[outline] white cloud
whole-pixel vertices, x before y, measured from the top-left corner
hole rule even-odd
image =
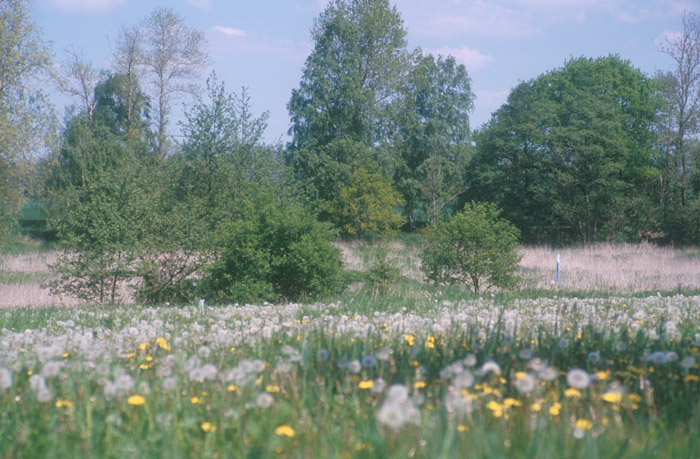
[[[492,107],[497,108],[504,104],[507,100],[507,98],[511,91],[509,88],[505,90],[497,91],[476,91],[476,97],[479,104],[488,107]]]
[[[211,7],[211,0],[185,0],[185,3],[199,9],[204,10],[209,10]]]
[[[429,26],[429,30],[419,25],[424,31],[437,36],[471,35],[486,36],[511,37],[529,37],[540,32],[539,27],[535,25],[531,14],[498,5],[494,3],[480,0],[464,5],[457,6],[441,11],[434,15],[427,12],[430,18],[426,21]]]
[[[446,47],[428,51],[433,54],[439,54],[444,56],[451,55],[460,63],[464,64],[469,71],[475,71],[484,68],[488,63],[492,61],[492,57],[490,56],[481,54],[478,50],[472,49],[465,46],[461,47]]]
[[[127,0],[49,0],[48,4],[53,7],[63,10],[70,13],[103,14],[109,13],[113,8],[121,5],[126,4]]]
[[[249,36],[245,31],[238,29],[228,27],[220,26],[214,26],[211,30],[225,35],[229,37],[242,38]]]

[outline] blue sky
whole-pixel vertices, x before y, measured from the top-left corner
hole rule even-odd
[[[657,42],[681,30],[681,15],[684,10],[700,12],[700,0],[393,0],[403,18],[410,48],[419,47],[428,52],[452,55],[467,67],[477,99],[470,120],[472,128],[480,127],[505,100],[510,90],[517,84],[559,67],[570,57],[597,57],[616,53],[649,75],[672,69],[673,63],[669,57],[657,51]],[[52,42],[57,62],[66,58],[65,50],[70,47],[80,50],[97,68],[109,68],[110,49],[121,27],[136,25],[156,7],[167,6],[183,17],[187,26],[203,30],[208,40],[212,66],[203,76],[213,69],[229,91],[239,92],[242,86],[248,86],[255,114],[268,111],[270,115],[266,141],[288,140],[289,119],[286,107],[293,89],[299,84],[304,62],[313,47],[310,35],[314,20],[323,10],[328,0],[171,0],[33,0],[32,11],[34,22],[42,28],[45,39]],[[55,101],[61,113],[68,99],[56,96]]]

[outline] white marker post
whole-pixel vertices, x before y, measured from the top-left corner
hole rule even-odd
[[[560,254],[558,253],[556,257],[556,281],[557,287],[559,286],[560,278]]]

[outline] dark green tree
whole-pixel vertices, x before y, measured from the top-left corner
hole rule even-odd
[[[252,302],[312,299],[337,293],[342,286],[340,275],[341,261],[340,250],[332,244],[334,234],[326,224],[320,223],[304,208],[288,200],[278,200],[268,192],[262,192],[241,203],[234,219],[228,226],[222,241],[223,253],[209,268],[203,282],[203,294],[212,301],[248,303]]]
[[[564,67],[517,86],[511,93],[506,104],[499,109],[476,138],[477,154],[473,161],[472,198],[494,202],[503,209],[504,216],[521,230],[525,240],[531,242],[593,242],[599,240],[638,240],[640,231],[654,229],[654,207],[658,199],[658,171],[655,167],[654,136],[653,129],[657,108],[653,84],[644,74],[616,56],[595,59],[579,58],[567,62]]]
[[[471,90],[471,82],[465,67],[457,64],[452,56],[447,57],[418,54],[406,82],[402,87],[400,101],[397,105],[397,132],[394,142],[397,158],[395,170],[395,180],[406,202],[405,212],[411,225],[415,227],[416,213],[421,208],[426,209],[430,223],[436,222],[444,209],[466,190],[466,168],[472,152],[469,122],[469,114],[473,109],[474,94]]]
[[[299,181],[306,184],[310,199],[330,202],[338,196],[340,184],[345,183],[355,168],[365,162],[365,156],[383,166],[388,162],[382,153],[382,144],[386,140],[389,108],[396,98],[399,86],[404,80],[408,67],[405,32],[399,13],[387,0],[333,0],[315,22],[312,32],[314,49],[305,64],[299,88],[294,90],[288,106],[292,123],[290,133],[293,137],[289,150],[289,161]],[[361,163],[350,167],[358,157],[362,157]]]

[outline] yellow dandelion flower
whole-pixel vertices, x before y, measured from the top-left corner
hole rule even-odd
[[[564,391],[565,398],[581,398],[582,396],[581,392],[578,390],[574,388],[569,388]]]
[[[69,352],[65,352],[62,356],[64,357],[62,358],[66,358],[70,357],[70,353]]]
[[[288,425],[279,425],[275,430],[275,434],[279,436],[285,436],[291,438],[295,436],[296,434],[295,430],[290,426]]]
[[[508,407],[517,406],[522,406],[522,402],[516,399],[512,398],[509,397],[504,400],[504,406]]]
[[[144,363],[139,365],[139,368],[143,370],[147,370],[147,369],[151,368],[151,365],[146,363]]]
[[[202,401],[199,397],[195,396],[194,396],[190,398],[191,403],[194,404],[198,404],[202,403]]]
[[[55,406],[58,408],[70,408],[74,405],[72,401],[63,399],[59,399],[58,401],[57,399]]]
[[[272,393],[276,393],[280,392],[280,387],[276,385],[267,385],[265,389],[266,391],[267,392]]]
[[[700,381],[700,377],[696,375],[687,375],[684,379],[685,382],[696,382]]]
[[[217,429],[217,427],[210,422],[203,422],[201,425],[201,429],[205,432],[215,432]]]
[[[374,384],[372,380],[364,380],[359,382],[359,388],[362,389],[368,389],[372,388]]]
[[[153,357],[149,355],[150,356],[147,356],[146,355],[145,360],[149,362],[153,361]]]
[[[148,342],[142,342],[139,346],[138,348],[141,350],[144,350],[148,348],[149,344]]]
[[[410,346],[413,346],[414,344],[414,337],[413,335],[405,334],[404,337],[405,342]]]
[[[536,402],[530,405],[530,410],[536,412],[540,412],[542,407],[540,403]]]
[[[262,375],[258,377],[255,381],[255,385],[259,386],[260,385],[261,385],[263,381],[263,377]]]
[[[593,423],[589,420],[584,419],[580,419],[576,421],[575,426],[577,428],[583,430],[591,430],[593,426]]]
[[[28,370],[27,373],[27,375],[31,376],[33,373],[33,371],[32,370]]]
[[[602,395],[602,399],[607,402],[612,403],[620,403],[622,400],[623,394],[619,392],[607,392]]]
[[[549,414],[553,416],[557,416],[560,414],[562,405],[558,402],[555,402],[549,409]]]
[[[235,352],[236,348],[237,347],[231,347],[230,350],[230,352]]]
[[[168,344],[165,338],[161,337],[158,337],[156,340],[156,345],[162,349],[169,351],[171,348]]]
[[[599,371],[595,373],[595,374],[597,378],[598,379],[602,381],[606,381],[609,379],[610,375],[610,371]]]
[[[524,379],[527,377],[527,373],[525,372],[520,371],[515,373],[515,378],[518,379]]]
[[[463,424],[459,424],[457,427],[457,431],[460,432],[466,432],[469,430],[468,426],[467,426]]]
[[[137,406],[144,405],[146,401],[146,400],[143,396],[139,395],[132,395],[127,399],[127,403],[130,405]]]
[[[488,403],[486,407],[491,411],[493,416],[496,417],[501,417],[503,413],[503,408],[504,406],[493,400]]]
[[[417,389],[422,389],[426,387],[427,385],[428,384],[424,381],[417,381],[414,383],[414,387]]]
[[[428,348],[433,349],[435,348],[435,337],[431,336],[428,336],[426,342],[425,346]]]
[[[227,388],[228,391],[231,392],[237,391],[240,389],[237,386],[233,385],[229,385]]]
[[[134,358],[136,355],[136,353],[132,353],[134,352],[126,354],[126,357],[129,358]]]

